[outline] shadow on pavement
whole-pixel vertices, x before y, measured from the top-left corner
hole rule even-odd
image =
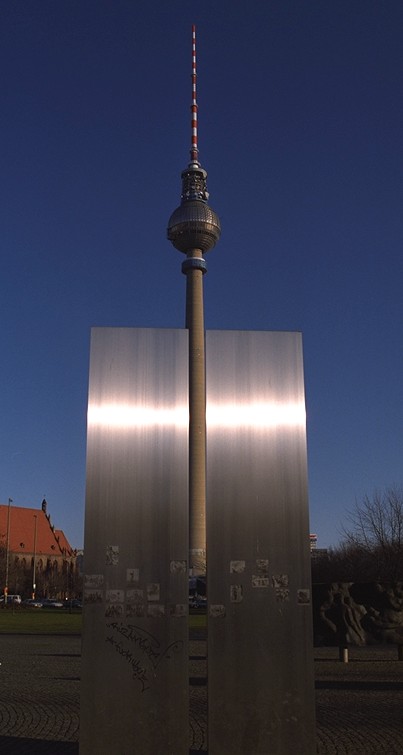
[[[344,680],[319,680],[315,681],[315,689],[330,689],[353,690],[369,690],[373,691],[384,690],[403,690],[403,682],[389,681],[380,681],[348,680],[342,679]]]
[[[78,755],[78,742],[70,742],[43,740],[27,738],[0,736],[0,751],[2,755]]]

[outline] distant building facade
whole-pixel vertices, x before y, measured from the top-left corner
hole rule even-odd
[[[20,593],[26,597],[33,592],[44,597],[70,597],[75,590],[77,566],[77,552],[72,548],[63,531],[54,527],[47,511],[47,503],[44,498],[40,509],[0,504],[0,562],[1,594],[7,587],[9,593]]]
[[[321,558],[326,558],[328,555],[328,549],[324,548],[317,548],[317,544],[318,538],[317,534],[310,534],[310,544],[311,558],[317,560]]]

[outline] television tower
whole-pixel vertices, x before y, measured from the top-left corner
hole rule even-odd
[[[202,168],[198,158],[198,136],[197,119],[198,109],[196,91],[196,29],[192,25],[192,69],[191,138],[190,163],[181,174],[182,183],[181,204],[172,214],[168,222],[167,236],[175,248],[187,255],[181,270],[186,276],[186,327],[189,331],[189,569],[192,574],[205,574],[206,564],[206,401],[205,378],[205,341],[203,299],[203,276],[208,270],[202,254],[214,247],[220,236],[220,222],[218,216],[208,205],[207,172]]]

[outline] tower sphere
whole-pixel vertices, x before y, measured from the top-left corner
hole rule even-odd
[[[200,200],[188,200],[183,202],[172,214],[168,222],[167,236],[175,248],[183,253],[187,253],[194,249],[199,249],[204,253],[213,248],[219,239],[221,230],[220,223],[218,216],[206,203]]]
[[[195,258],[214,247],[220,237],[221,229],[218,216],[207,204],[209,196],[206,183],[207,173],[201,166],[198,157],[198,109],[196,91],[196,32],[194,24],[192,30],[192,65],[191,144],[190,155],[191,161],[181,175],[182,183],[181,204],[171,215],[168,222],[167,237],[176,249],[186,254],[190,258]],[[195,268],[188,264],[181,270],[186,274]],[[202,272],[206,272],[205,265]]]

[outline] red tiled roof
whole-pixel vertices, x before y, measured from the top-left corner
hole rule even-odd
[[[49,556],[72,555],[72,549],[67,539],[62,531],[53,529],[49,518],[42,509],[29,508],[4,505],[0,505],[0,541],[6,546],[8,519],[8,513],[10,513],[10,536],[9,543],[10,551],[14,553],[34,553],[35,527],[35,516],[36,518],[36,554]]]
[[[58,538],[59,547],[63,552],[63,550],[67,553],[71,552],[71,547],[63,531],[61,530],[55,530],[55,535],[57,540]]]

